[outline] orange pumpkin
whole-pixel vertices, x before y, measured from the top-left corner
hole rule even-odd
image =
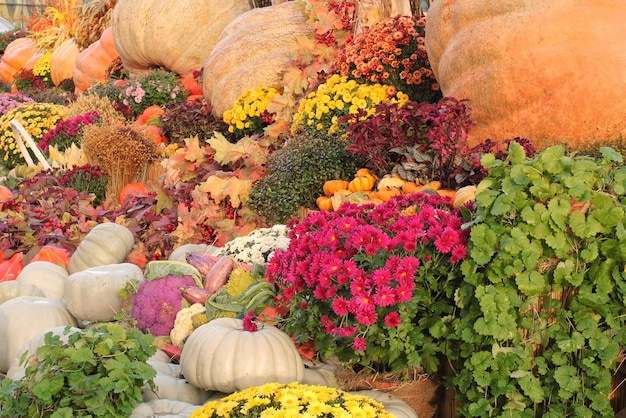
[[[327,196],[333,196],[336,191],[341,190],[348,190],[349,181],[344,180],[337,179],[333,180],[329,180],[324,183],[323,188],[324,194]]]
[[[34,41],[28,37],[21,38],[18,38],[8,44],[5,49],[4,53],[0,62],[0,80],[8,84],[13,83],[16,74],[24,69],[26,64],[36,53],[36,47]]]
[[[416,191],[418,187],[418,186],[415,182],[411,181],[406,181],[401,187],[401,191],[405,194],[410,194]]]
[[[333,209],[333,205],[332,198],[328,196],[319,196],[316,200],[317,207],[321,210],[324,211],[332,211]]]
[[[134,183],[129,183],[122,187],[119,194],[118,199],[118,203],[122,204],[127,200],[131,200],[137,197],[142,196],[146,196],[150,193],[147,187],[144,183],[138,182],[132,182]]]
[[[192,76],[183,77],[178,79],[188,92],[190,96],[202,96],[203,92],[202,85],[198,83],[197,79]]]
[[[76,64],[73,76],[75,86],[77,92],[85,91],[100,81],[105,81],[107,78],[107,71],[113,62],[119,55],[114,45],[112,29],[109,27],[103,31],[98,41],[94,42],[88,47],[80,52],[76,58]]]
[[[378,189],[376,197],[384,202],[385,202],[389,201],[392,197],[397,196],[402,194],[402,191],[397,187],[389,187],[388,186]]]
[[[520,137],[531,139],[537,148],[560,142],[575,146],[593,141],[626,137],[626,70],[626,2],[610,0],[557,1],[553,0],[511,1],[442,0],[431,3],[425,28],[428,57],[443,94],[458,99],[468,99],[476,125],[470,128],[468,139],[471,146],[488,138],[499,140]]]
[[[377,175],[372,172],[366,168],[362,168],[357,171],[354,179],[348,183],[348,190],[351,192],[365,191],[369,191],[373,189],[378,179]]]
[[[73,38],[69,38],[59,45],[52,53],[50,60],[50,77],[55,86],[59,86],[64,80],[73,79],[73,76],[76,65],[76,59],[79,52],[78,46]]]
[[[445,197],[449,197],[453,202],[454,200],[456,195],[456,191],[454,190],[444,189],[440,189],[436,191],[439,195]]]

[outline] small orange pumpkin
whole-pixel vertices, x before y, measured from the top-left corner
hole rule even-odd
[[[344,180],[337,179],[333,180],[329,180],[324,183],[323,188],[324,194],[327,196],[333,196],[336,191],[341,190],[348,190],[349,181]]]
[[[118,197],[118,202],[121,204],[127,200],[131,200],[137,197],[142,196],[146,196],[149,194],[149,190],[145,184],[141,182],[132,182],[134,183],[129,183],[122,187]]]
[[[357,171],[354,179],[348,183],[348,189],[350,192],[365,191],[369,191],[373,189],[378,179],[377,175],[372,172],[366,168],[362,168]]]
[[[14,40],[7,45],[0,61],[0,80],[9,84],[14,82],[15,75],[24,69],[26,64],[36,53],[36,47],[34,41],[29,37],[22,37]]]
[[[319,196],[316,200],[317,207],[321,210],[324,211],[332,211],[333,209],[333,205],[332,198],[328,196]]]
[[[386,186],[385,188],[379,189],[377,194],[377,198],[385,202],[389,201],[392,197],[403,194],[402,193],[402,191],[397,187],[392,187]]]
[[[417,190],[418,186],[415,182],[411,181],[406,181],[401,187],[401,191],[405,194],[409,194],[413,193]]]
[[[452,200],[454,200],[456,195],[456,191],[455,190],[443,189],[438,189],[436,192],[441,196],[445,197],[449,197]]]

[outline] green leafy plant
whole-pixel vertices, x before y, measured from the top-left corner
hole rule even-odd
[[[457,319],[451,328],[447,353],[453,371],[450,382],[455,386],[461,416],[562,417],[566,416],[587,417],[614,416],[608,395],[612,392],[611,380],[626,342],[626,318],[624,314],[626,246],[626,172],[621,155],[609,148],[601,148],[601,157],[595,158],[566,153],[564,147],[559,145],[547,148],[533,158],[527,158],[521,145],[511,142],[506,160],[499,160],[492,154],[485,155],[481,162],[490,173],[478,186],[476,193],[476,212],[471,228],[468,257],[462,266],[464,281],[456,291]]]
[[[116,98],[117,105],[128,110],[124,114],[130,113],[136,116],[140,114],[147,108],[152,105],[162,105],[175,102],[179,102],[186,99],[189,94],[180,81],[177,74],[166,70],[154,70],[128,80],[116,80],[119,87],[119,92]]]
[[[257,211],[271,223],[285,223],[298,214],[300,208],[315,208],[315,199],[323,193],[323,185],[325,181],[333,179],[352,178],[362,162],[347,150],[347,142],[334,136],[328,137],[322,132],[316,134],[303,133],[294,138],[283,147],[271,154],[268,161],[266,174],[256,183],[251,191],[247,204]]]
[[[60,178],[60,182],[61,186],[94,195],[93,206],[98,205],[102,203],[106,196],[108,177],[99,167],[88,164],[80,166],[75,166],[69,169],[60,171],[55,175]]]
[[[199,140],[204,141],[210,139],[215,131],[226,132],[228,127],[221,119],[217,119],[211,112],[211,106],[204,100],[186,100],[176,103],[171,103],[164,106],[165,112],[161,117],[160,124],[163,134],[168,139],[170,143],[174,143],[184,146],[185,139],[197,136]]]
[[[152,345],[153,336],[141,333],[137,328],[126,328],[116,323],[107,323],[89,329],[72,332],[68,326],[62,336],[46,333],[44,345],[38,348],[34,356],[23,355],[20,361],[25,367],[25,376],[21,380],[3,379],[0,391],[0,417],[44,417],[57,418],[129,416],[136,405],[142,401],[142,388],[146,383],[153,387],[156,371],[145,361],[156,352],[156,347]]]

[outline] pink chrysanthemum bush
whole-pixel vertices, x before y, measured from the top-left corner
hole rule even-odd
[[[449,199],[436,195],[417,193],[396,197],[381,205],[345,203],[334,212],[313,212],[300,221],[294,220],[289,226],[290,246],[285,250],[277,250],[267,267],[266,277],[277,285],[282,300],[289,300],[290,313],[284,318],[283,329],[302,344],[312,340],[320,356],[333,359],[350,368],[365,368],[394,373],[410,368],[423,368],[431,374],[438,369],[447,325],[454,314],[454,293],[462,279],[459,269],[460,261],[466,257],[467,230],[463,229],[463,212],[453,207]]]

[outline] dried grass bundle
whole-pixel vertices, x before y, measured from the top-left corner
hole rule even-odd
[[[143,182],[147,180],[150,168],[156,157],[156,145],[152,139],[141,132],[131,125],[115,124],[105,124],[103,125],[88,125],[84,129],[81,145],[91,164],[101,167],[109,177],[109,182],[107,186],[107,195],[109,199],[116,197],[124,185],[133,182]]]
[[[97,94],[93,92],[84,92],[78,96],[74,102],[68,106],[67,119],[75,117],[91,111],[97,111],[105,122],[111,124],[122,124],[125,122],[125,118],[123,114],[114,109],[113,104],[109,98],[105,96],[101,97]]]
[[[77,7],[77,16],[73,28],[74,37],[80,49],[84,49],[99,39],[104,30],[111,26],[112,12],[117,0],[92,0]]]

